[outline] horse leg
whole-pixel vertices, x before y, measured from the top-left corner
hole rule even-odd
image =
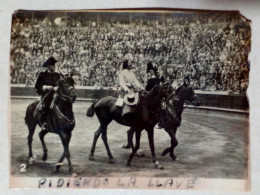
[[[175,147],[178,145],[178,141],[175,134],[176,131],[174,131],[171,141],[171,147],[170,156],[173,160],[177,160],[178,159],[175,154],[174,151]]]
[[[89,160],[94,160],[94,155],[96,143],[101,133],[102,133],[102,128],[103,130],[102,123],[96,132],[95,132],[93,141],[91,149],[91,152],[89,156]]]
[[[29,133],[27,138],[28,140],[29,154],[29,158],[33,157],[32,148],[32,144],[34,132],[35,132],[36,124],[28,124]]]
[[[29,133],[27,138],[28,140],[29,153],[28,162],[29,164],[33,164],[34,159],[35,160],[33,156],[32,150],[32,146],[33,136],[35,131],[36,125],[36,123],[32,123],[30,124],[26,124],[28,125]]]
[[[178,144],[178,142],[176,138],[176,128],[174,129],[172,129],[168,130],[170,129],[166,130],[168,129],[165,130],[169,135],[171,138],[171,146],[167,148],[162,152],[162,156],[164,156],[168,153],[170,153],[170,157],[174,160],[178,159],[177,158],[174,153],[174,150],[175,148]]]
[[[48,133],[46,130],[41,130],[39,134],[40,139],[43,147],[43,153],[42,160],[45,161],[47,160],[47,151],[48,151],[44,140],[44,136]]]
[[[136,153],[140,146],[141,131],[142,130],[137,130],[135,131],[136,139],[136,144],[134,148],[132,148],[132,152],[129,157],[127,161],[127,166],[131,166],[130,165],[135,153]]]
[[[149,144],[152,156],[153,161],[155,165],[155,168],[163,169],[163,166],[161,165],[160,164],[157,160],[154,147],[154,129],[152,128],[148,128],[150,129],[147,129]]]
[[[112,160],[113,158],[113,157],[110,150],[107,140],[107,127],[103,127],[102,130],[102,139],[106,148],[108,157],[109,157],[109,160]]]
[[[71,133],[66,133],[62,132],[64,133],[60,133],[60,137],[64,148],[64,154],[68,161],[69,171],[70,172],[74,171],[73,170],[72,164],[70,158],[69,144],[71,136]],[[63,160],[63,156],[62,156],[60,160]],[[57,167],[56,168],[57,170]]]
[[[132,141],[134,133],[134,129],[132,128],[130,128],[127,132],[127,137],[128,143],[122,147],[125,149],[133,148],[133,139]]]

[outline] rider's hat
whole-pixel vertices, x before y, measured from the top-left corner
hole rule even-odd
[[[128,93],[130,94],[126,94],[123,99],[124,99],[124,102],[128,105],[133,105],[137,104],[138,100],[139,96],[138,98],[138,93]]]
[[[43,65],[43,67],[49,67],[51,65],[56,65],[54,64],[58,61],[53,57],[50,57],[50,59],[49,57]]]

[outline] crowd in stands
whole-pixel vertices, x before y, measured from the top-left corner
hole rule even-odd
[[[240,18],[234,18],[218,21],[217,15],[212,14],[206,17],[186,17],[181,18],[161,17],[151,20],[133,19],[128,23],[123,23],[99,19],[99,21],[92,20],[84,21],[81,17],[71,20],[67,19],[64,23],[62,18],[57,25],[53,20],[44,21],[40,18],[13,19],[11,43],[11,84],[19,84],[34,85],[39,72],[43,71],[42,63],[52,55],[60,60],[57,64],[62,73],[72,72],[77,85],[85,86],[118,87],[118,74],[122,67],[123,60],[128,59],[133,66],[138,80],[145,86],[146,80],[146,64],[151,62],[158,67],[160,74],[170,81],[176,81],[180,85],[184,77],[189,77],[192,85],[195,89],[210,91],[229,91],[241,93],[245,91],[248,85],[249,69],[248,55],[250,51],[250,44],[251,32],[249,24]]]

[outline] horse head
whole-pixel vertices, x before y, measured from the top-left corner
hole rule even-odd
[[[73,103],[75,102],[77,96],[76,93],[75,86],[74,88],[75,83],[72,77],[68,76],[63,77],[58,83],[58,88],[57,92],[60,98],[62,99],[70,102]]]
[[[196,97],[194,91],[195,90],[191,87],[188,87],[182,86],[178,88],[175,93],[176,95],[179,99],[181,101],[188,104],[194,104],[195,106],[199,106],[199,102],[195,101]]]
[[[181,117],[184,106],[183,108],[184,103],[191,104],[195,106],[199,106],[199,102],[195,100],[196,98],[194,91],[192,87],[188,87],[182,86],[175,91],[169,88],[166,92],[166,94],[169,94],[165,102],[162,102],[162,110],[160,118],[161,124],[164,128],[170,129],[174,127],[178,127],[181,123]]]

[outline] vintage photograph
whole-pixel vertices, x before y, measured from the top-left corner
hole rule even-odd
[[[214,189],[214,182],[229,181],[235,183],[225,187],[232,190],[250,190],[249,123],[249,105],[247,95],[250,66],[249,55],[251,47],[251,21],[237,11],[182,10],[166,9],[131,10],[51,10],[47,11],[31,10],[17,10],[12,16],[10,52],[10,125],[9,129],[10,145],[10,187],[17,188],[81,187],[86,188],[155,188],[159,187],[167,189]]]

